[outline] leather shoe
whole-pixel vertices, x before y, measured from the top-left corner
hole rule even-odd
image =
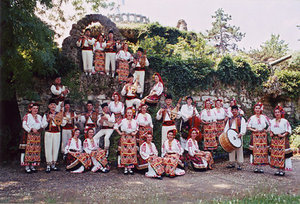
[[[45,171],[46,173],[50,173],[51,171],[51,170],[50,166],[47,166]]]
[[[227,168],[234,168],[236,166],[234,164],[230,164],[225,167]]]
[[[237,170],[242,170],[241,166],[239,166],[238,165]]]

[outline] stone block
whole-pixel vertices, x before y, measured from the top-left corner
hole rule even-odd
[[[106,95],[105,94],[101,94],[97,96],[97,100],[102,100],[106,99]]]

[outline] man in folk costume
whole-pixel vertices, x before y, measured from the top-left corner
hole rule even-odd
[[[39,166],[41,161],[40,157],[41,149],[41,139],[42,121],[42,117],[38,114],[38,108],[39,108],[38,104],[31,104],[29,111],[31,112],[26,114],[23,119],[22,126],[27,135],[24,149],[24,153],[21,154],[21,165],[26,167],[25,168],[25,172],[28,173],[36,172],[35,166]]]
[[[225,123],[227,120],[228,119],[226,111],[224,110],[222,102],[223,102],[222,99],[218,99],[216,100],[215,101],[215,108],[211,109],[214,111],[216,118],[216,132],[217,142],[219,137],[224,131]],[[232,110],[231,111],[232,113]]]
[[[86,132],[89,128],[93,128],[95,133],[96,130],[97,124],[98,119],[99,121],[100,116],[98,112],[98,108],[97,107],[95,111],[93,107],[93,102],[89,100],[86,106],[87,111],[83,114],[81,115],[80,120],[84,125],[84,130],[85,134]]]
[[[156,147],[152,140],[153,139],[152,132],[149,132],[147,136],[146,135],[146,140],[140,147],[140,154],[143,160],[147,161],[148,168],[148,172],[145,173],[145,176],[148,177],[162,179],[162,177],[161,177],[164,172],[164,168],[163,159],[162,157],[158,157],[158,152]]]
[[[147,67],[149,66],[149,62],[146,55],[145,56],[143,48],[138,48],[137,55],[136,53],[136,58],[134,59],[133,68],[135,69],[134,76],[135,79],[139,78],[139,82],[141,86],[141,93],[140,97],[142,97],[144,90],[145,71],[145,67]]]
[[[129,74],[130,70],[130,64],[133,60],[133,56],[131,54],[128,50],[128,43],[124,42],[126,43],[123,43],[122,49],[117,53],[116,58],[118,61],[118,71],[117,69],[118,75],[118,79],[120,83],[125,82],[127,82],[127,78]]]
[[[64,103],[64,108],[62,126],[62,136],[61,151],[64,155],[65,154],[64,150],[69,140],[72,136],[72,132],[75,127],[75,123],[77,123],[78,117],[75,112],[70,110],[70,101],[68,100],[67,99]]]
[[[108,106],[110,111],[110,112],[114,113],[115,117],[115,121],[116,123],[120,123],[122,120],[124,116],[124,104],[120,101],[121,99],[121,97],[119,93],[118,92],[114,92],[112,96],[113,101],[110,102]]]
[[[249,148],[252,152],[252,154],[250,154],[250,162],[257,167],[254,171],[256,173],[264,173],[262,166],[263,165],[269,164],[268,153],[269,148],[268,143],[268,137],[267,132],[270,126],[269,118],[266,116],[262,114],[263,110],[263,104],[259,102],[254,107],[254,115],[249,118],[247,125],[247,129],[251,131],[252,133],[251,135]]]
[[[128,76],[128,83],[126,84],[125,85],[122,90],[121,93],[122,96],[125,96],[125,102],[127,109],[128,107],[132,107],[135,105],[137,110],[139,107],[141,102],[139,98],[138,100],[136,93],[141,93],[141,86],[140,86],[138,81],[135,81],[134,83],[134,78],[132,74],[130,73]]]
[[[235,105],[231,107],[231,111],[233,115],[227,120],[224,130],[225,134],[229,129],[231,129],[235,130],[238,134],[237,136],[242,139],[243,135],[245,135],[247,126],[247,124],[244,118],[239,114],[238,110],[238,106],[235,106]],[[237,163],[237,170],[242,170],[241,166],[244,161],[243,152],[243,141],[242,144],[240,148],[234,150],[230,153],[229,154],[229,166],[228,164],[227,168],[234,168],[235,166],[236,161]]]
[[[95,43],[95,39],[89,36],[91,35],[91,29],[86,29],[83,36],[80,37],[76,43],[76,45],[82,49],[82,54],[83,68],[85,73],[91,75],[93,70],[93,46]]]
[[[175,121],[175,119],[171,119],[171,112],[174,108],[174,106],[172,104],[172,95],[168,94],[167,93],[165,100],[165,106],[160,109],[157,113],[156,118],[157,120],[161,120],[162,118],[162,131],[161,144],[163,144],[167,139],[167,134],[169,130],[176,130]],[[178,119],[179,119],[180,115],[179,114],[175,117]],[[181,105],[177,104],[177,108],[179,108],[179,106]]]
[[[108,157],[109,153],[110,142],[110,138],[114,130],[113,128],[114,126],[115,121],[115,117],[114,113],[111,113],[108,107],[108,105],[107,103],[103,103],[101,106],[103,112],[101,116],[98,120],[97,122],[98,126],[101,126],[101,130],[94,136],[94,140],[98,140],[98,144],[100,139],[100,138],[104,136],[104,149],[106,152],[106,157]]]
[[[199,115],[198,111],[196,108],[192,103],[193,103],[193,98],[190,96],[189,95],[186,99],[187,103],[183,105],[182,106],[180,110],[180,115],[182,119],[181,131],[182,133],[180,138],[180,142],[183,149],[185,149],[187,139],[190,127],[190,121],[193,120],[193,117],[197,117],[198,119]]]
[[[60,111],[62,107],[62,103],[64,102],[65,98],[69,92],[68,88],[62,85],[61,82],[61,77],[59,76],[57,77],[56,77],[54,81],[54,85],[52,85],[50,89],[52,94],[52,99],[54,99],[57,106],[56,107],[56,112],[60,112]]]
[[[56,107],[56,102],[52,99],[50,99],[48,107],[49,108],[49,112],[45,113],[42,120],[42,127],[45,128],[44,144],[45,146],[45,154],[47,165],[46,169],[46,173],[50,173],[51,170],[57,171],[59,170],[56,166],[60,145],[61,136],[60,134],[61,128],[60,130],[60,125],[56,124],[56,116],[57,118],[59,113],[55,111]]]
[[[279,105],[275,107],[274,112],[275,117],[270,123],[270,134],[271,138],[270,153],[271,153],[270,158],[270,166],[277,169],[276,173],[274,174],[277,176],[284,176],[285,174],[285,170],[290,171],[292,171],[292,162],[291,158],[293,155],[293,153],[290,147],[289,141],[289,137],[288,137],[292,132],[291,127],[289,123],[284,117],[285,112],[284,112],[283,108]]]
[[[109,74],[110,66],[111,64],[112,72],[112,76],[113,78],[115,74],[116,62],[116,54],[119,49],[121,49],[121,45],[120,43],[115,41],[114,38],[114,34],[112,30],[110,30],[108,34],[108,40],[106,41],[105,56],[105,71],[108,76]]]

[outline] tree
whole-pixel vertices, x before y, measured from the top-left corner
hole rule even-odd
[[[232,19],[231,15],[224,13],[224,10],[220,8],[216,11],[214,16],[211,17],[216,20],[212,23],[213,26],[211,30],[207,30],[207,37],[210,41],[214,41],[216,43],[215,46],[217,48],[218,52],[222,54],[223,55],[227,52],[231,51],[232,50],[237,50],[238,48],[237,44],[234,42],[238,42],[242,40],[242,39],[245,35],[245,33],[240,32],[240,28],[235,26],[231,26],[231,25],[227,23]]]
[[[280,35],[272,34],[271,33],[271,38],[262,44],[259,49],[256,49],[250,50],[249,55],[250,57],[259,62],[267,62],[275,60],[286,55],[289,49],[288,48],[288,44],[284,42],[286,41],[280,39]]]
[[[58,71],[54,68],[55,60],[55,54],[56,50],[53,41],[54,32],[34,14],[35,5],[39,2],[47,6],[51,6],[51,0],[2,0],[1,5],[1,86],[0,84],[1,92],[0,105],[1,109],[0,126],[0,160],[6,159],[14,153],[16,153],[21,127],[21,120],[17,102],[17,94],[21,96],[25,95],[32,87],[34,82],[33,77],[46,77]]]

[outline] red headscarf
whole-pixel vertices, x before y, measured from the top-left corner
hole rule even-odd
[[[134,107],[127,107],[125,111],[125,118],[127,118],[127,112],[128,110],[132,110],[133,113],[132,118],[133,119],[134,119],[135,111],[133,108]]]
[[[119,99],[120,102],[121,98],[121,97],[119,93],[118,92],[114,92],[112,95],[112,99],[114,100],[115,95],[117,95]]]
[[[209,107],[211,110],[212,106],[211,99],[209,98],[205,100],[204,108],[206,109],[207,107],[206,103],[209,101],[210,103]]]
[[[91,128],[88,128],[85,134],[85,139],[89,137],[88,134],[90,130],[93,130],[94,131],[94,129],[90,127]],[[94,133],[95,133],[96,132],[94,132]]]
[[[103,42],[104,42],[105,36],[103,33],[99,33],[99,35],[97,37],[97,41],[101,42],[99,40],[100,36],[104,37],[103,38]]]
[[[159,82],[163,83],[161,84],[164,85],[163,81],[159,73],[155,72],[153,75],[153,79],[156,77],[154,76],[158,76],[159,80]]]
[[[169,130],[167,133],[168,136],[169,132],[173,132],[174,138],[176,136],[177,130],[175,129],[171,129],[173,130]]]
[[[237,105],[237,103],[235,99],[236,98],[232,98],[231,102],[233,102],[236,107]]]
[[[219,98],[216,100],[215,101],[215,106],[216,108],[216,104],[218,101],[221,102],[221,108],[223,104],[222,105],[223,100]]]
[[[275,110],[279,110],[281,114],[281,118],[284,118],[285,114],[285,112],[283,108],[278,104],[275,108],[274,111],[275,114]]]
[[[254,109],[255,112],[255,107],[258,106],[260,107],[260,112],[262,115],[263,108],[264,108],[262,103],[261,102],[257,102],[259,103],[255,104]]]

